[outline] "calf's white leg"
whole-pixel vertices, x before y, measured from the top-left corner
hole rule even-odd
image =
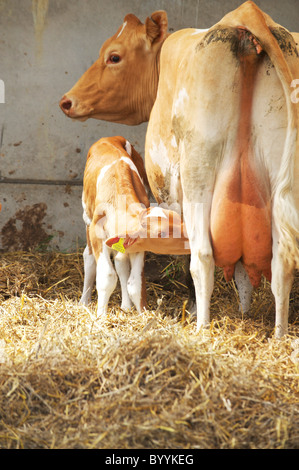
[[[131,266],[130,265],[130,259],[128,255],[123,253],[118,252],[116,256],[114,261],[116,270],[120,281],[121,289],[122,302],[121,303],[121,308],[125,310],[130,310],[133,305],[128,292],[128,281],[129,279]]]
[[[131,264],[131,271],[127,286],[129,295],[139,313],[145,308],[146,304],[145,296],[144,273],[144,263],[145,255],[143,251],[139,253],[134,253],[129,255]]]
[[[101,252],[97,261],[96,276],[96,285],[98,297],[98,304],[97,313],[98,317],[107,314],[108,304],[111,295],[115,289],[117,282],[117,275],[114,269],[113,264],[110,258],[110,249],[103,243]]]
[[[81,304],[86,305],[91,301],[91,296],[96,276],[96,261],[93,253],[90,253],[88,245],[84,249],[83,255],[84,265],[84,282],[82,295],[80,301]]]

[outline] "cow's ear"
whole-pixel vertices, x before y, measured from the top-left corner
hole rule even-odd
[[[147,36],[152,43],[157,43],[162,42],[166,39],[167,35],[168,23],[167,13],[162,10],[153,12],[151,16],[147,18],[145,23]]]
[[[124,23],[128,23],[137,26],[141,24],[142,24],[140,20],[133,14],[129,13],[131,14],[127,14],[124,19]]]

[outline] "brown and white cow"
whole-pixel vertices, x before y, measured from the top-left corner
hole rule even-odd
[[[60,106],[69,117],[80,118],[92,117],[130,124],[136,124],[148,118],[155,96],[154,87],[158,84],[156,100],[152,109],[146,139],[145,164],[150,185],[157,202],[182,204],[191,250],[191,270],[196,290],[198,328],[209,323],[209,305],[213,284],[214,263],[223,267],[227,279],[231,279],[234,271],[244,307],[248,302],[248,281],[257,286],[263,273],[271,281],[276,303],[276,335],[280,336],[287,331],[288,305],[294,270],[298,266],[299,200],[298,103],[290,97],[294,95],[294,85],[299,77],[298,41],[298,34],[289,32],[266,15],[253,2],[247,1],[207,31],[186,29],[167,36],[167,17],[165,12],[156,12],[143,24],[133,15],[127,16],[122,26],[115,35],[104,44],[98,60],[61,101]],[[140,64],[140,74],[131,74],[131,58],[136,67]],[[103,99],[103,91],[111,88],[108,102]],[[119,81],[119,86],[125,83],[122,92],[116,85]]]
[[[161,70],[157,98],[152,111],[146,138],[146,168],[151,188],[157,201],[181,202],[191,250],[191,271],[196,291],[198,328],[209,323],[209,304],[213,286],[214,264],[223,268],[227,280],[231,279],[238,263],[236,280],[241,294],[246,301],[246,289],[239,280],[247,276],[254,287],[259,285],[262,274],[271,281],[276,303],[276,335],[280,336],[287,331],[288,306],[294,268],[299,266],[298,244],[299,230],[299,172],[298,105],[291,100],[291,85],[299,74],[298,53],[291,35],[265,15],[250,1],[228,15],[197,41],[196,32],[191,30],[181,31],[172,35],[163,46],[160,63]],[[245,270],[239,265],[240,259]]]
[[[146,297],[144,275],[144,252],[184,254],[189,252],[188,241],[184,234],[184,226],[180,217],[177,213],[155,206],[150,207],[147,191],[147,179],[142,158],[124,137],[117,136],[109,138],[102,138],[91,147],[88,154],[84,175],[84,181],[82,201],[84,211],[83,218],[86,224],[87,245],[84,251],[84,284],[82,297],[80,303],[85,304],[90,303],[93,286],[96,279],[98,299],[98,316],[106,313],[109,299],[117,284],[117,274],[120,281],[122,296],[121,308],[129,309],[134,305],[139,312],[146,307]],[[114,256],[114,266],[110,258]]]

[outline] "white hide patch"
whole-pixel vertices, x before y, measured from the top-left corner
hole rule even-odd
[[[210,28],[206,28],[208,29],[196,29],[196,31],[192,33],[192,36],[195,35],[209,31]]]
[[[120,160],[124,161],[130,168],[131,170],[136,172],[140,180],[142,181],[142,180],[137,169],[135,165],[129,157],[123,156],[122,156]]]
[[[154,207],[153,209],[152,207],[149,213],[145,218],[151,217],[155,217],[166,218],[167,220],[167,217],[163,211],[160,207]]]
[[[105,176],[105,175],[110,168],[116,163],[116,161],[111,164],[105,165],[101,170],[98,177],[97,182],[97,188],[99,183]]]
[[[176,117],[180,112],[183,113],[184,111],[184,104],[189,101],[189,97],[187,92],[185,88],[183,88],[179,91],[178,96],[174,103],[173,108],[173,113]]]
[[[122,26],[121,30],[118,35],[117,38],[119,38],[127,24],[127,22],[124,22]]]
[[[118,162],[120,161],[117,159],[112,163],[104,166],[101,170],[98,177],[97,182],[97,191],[99,187],[99,185],[104,178],[107,172],[112,166]],[[143,183],[138,171],[135,165],[130,158],[126,156],[123,156],[119,159],[125,162],[129,166],[132,171],[135,171],[142,183]],[[127,143],[130,145],[128,142]]]
[[[150,157],[153,163],[154,164],[158,166],[161,170],[161,171],[164,177],[166,173],[166,171],[169,167],[169,162],[168,153],[167,149],[162,140],[161,139],[158,146],[157,144],[153,142],[152,146],[149,151]]]
[[[125,148],[126,152],[130,155],[128,156],[132,156],[132,147],[129,141],[126,141]]]
[[[83,219],[86,225],[89,226],[91,223],[91,221],[86,212],[86,206],[83,199],[83,195],[82,194],[82,199],[83,215]]]
[[[177,148],[178,147],[175,135],[173,135],[171,140],[171,144],[173,148]]]

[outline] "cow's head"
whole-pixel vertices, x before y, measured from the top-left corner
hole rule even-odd
[[[99,57],[96,61],[82,76],[69,92],[64,95],[60,102],[60,106],[63,112],[71,118],[84,120],[92,117],[98,119],[130,125],[136,125],[142,122],[148,121],[150,113],[156,97],[158,82],[160,49],[167,35],[168,19],[165,11],[156,11],[142,24],[134,14],[128,14],[124,19],[123,24],[114,35],[104,43],[100,51]]]
[[[135,228],[130,227],[131,229],[128,233],[124,233],[107,239],[105,243],[110,247],[116,250],[131,253],[143,251],[150,251],[159,254],[172,254],[177,255],[190,253],[189,242],[186,233],[184,224],[180,216],[177,212],[159,207],[150,207],[141,212],[138,219],[135,219]]]

